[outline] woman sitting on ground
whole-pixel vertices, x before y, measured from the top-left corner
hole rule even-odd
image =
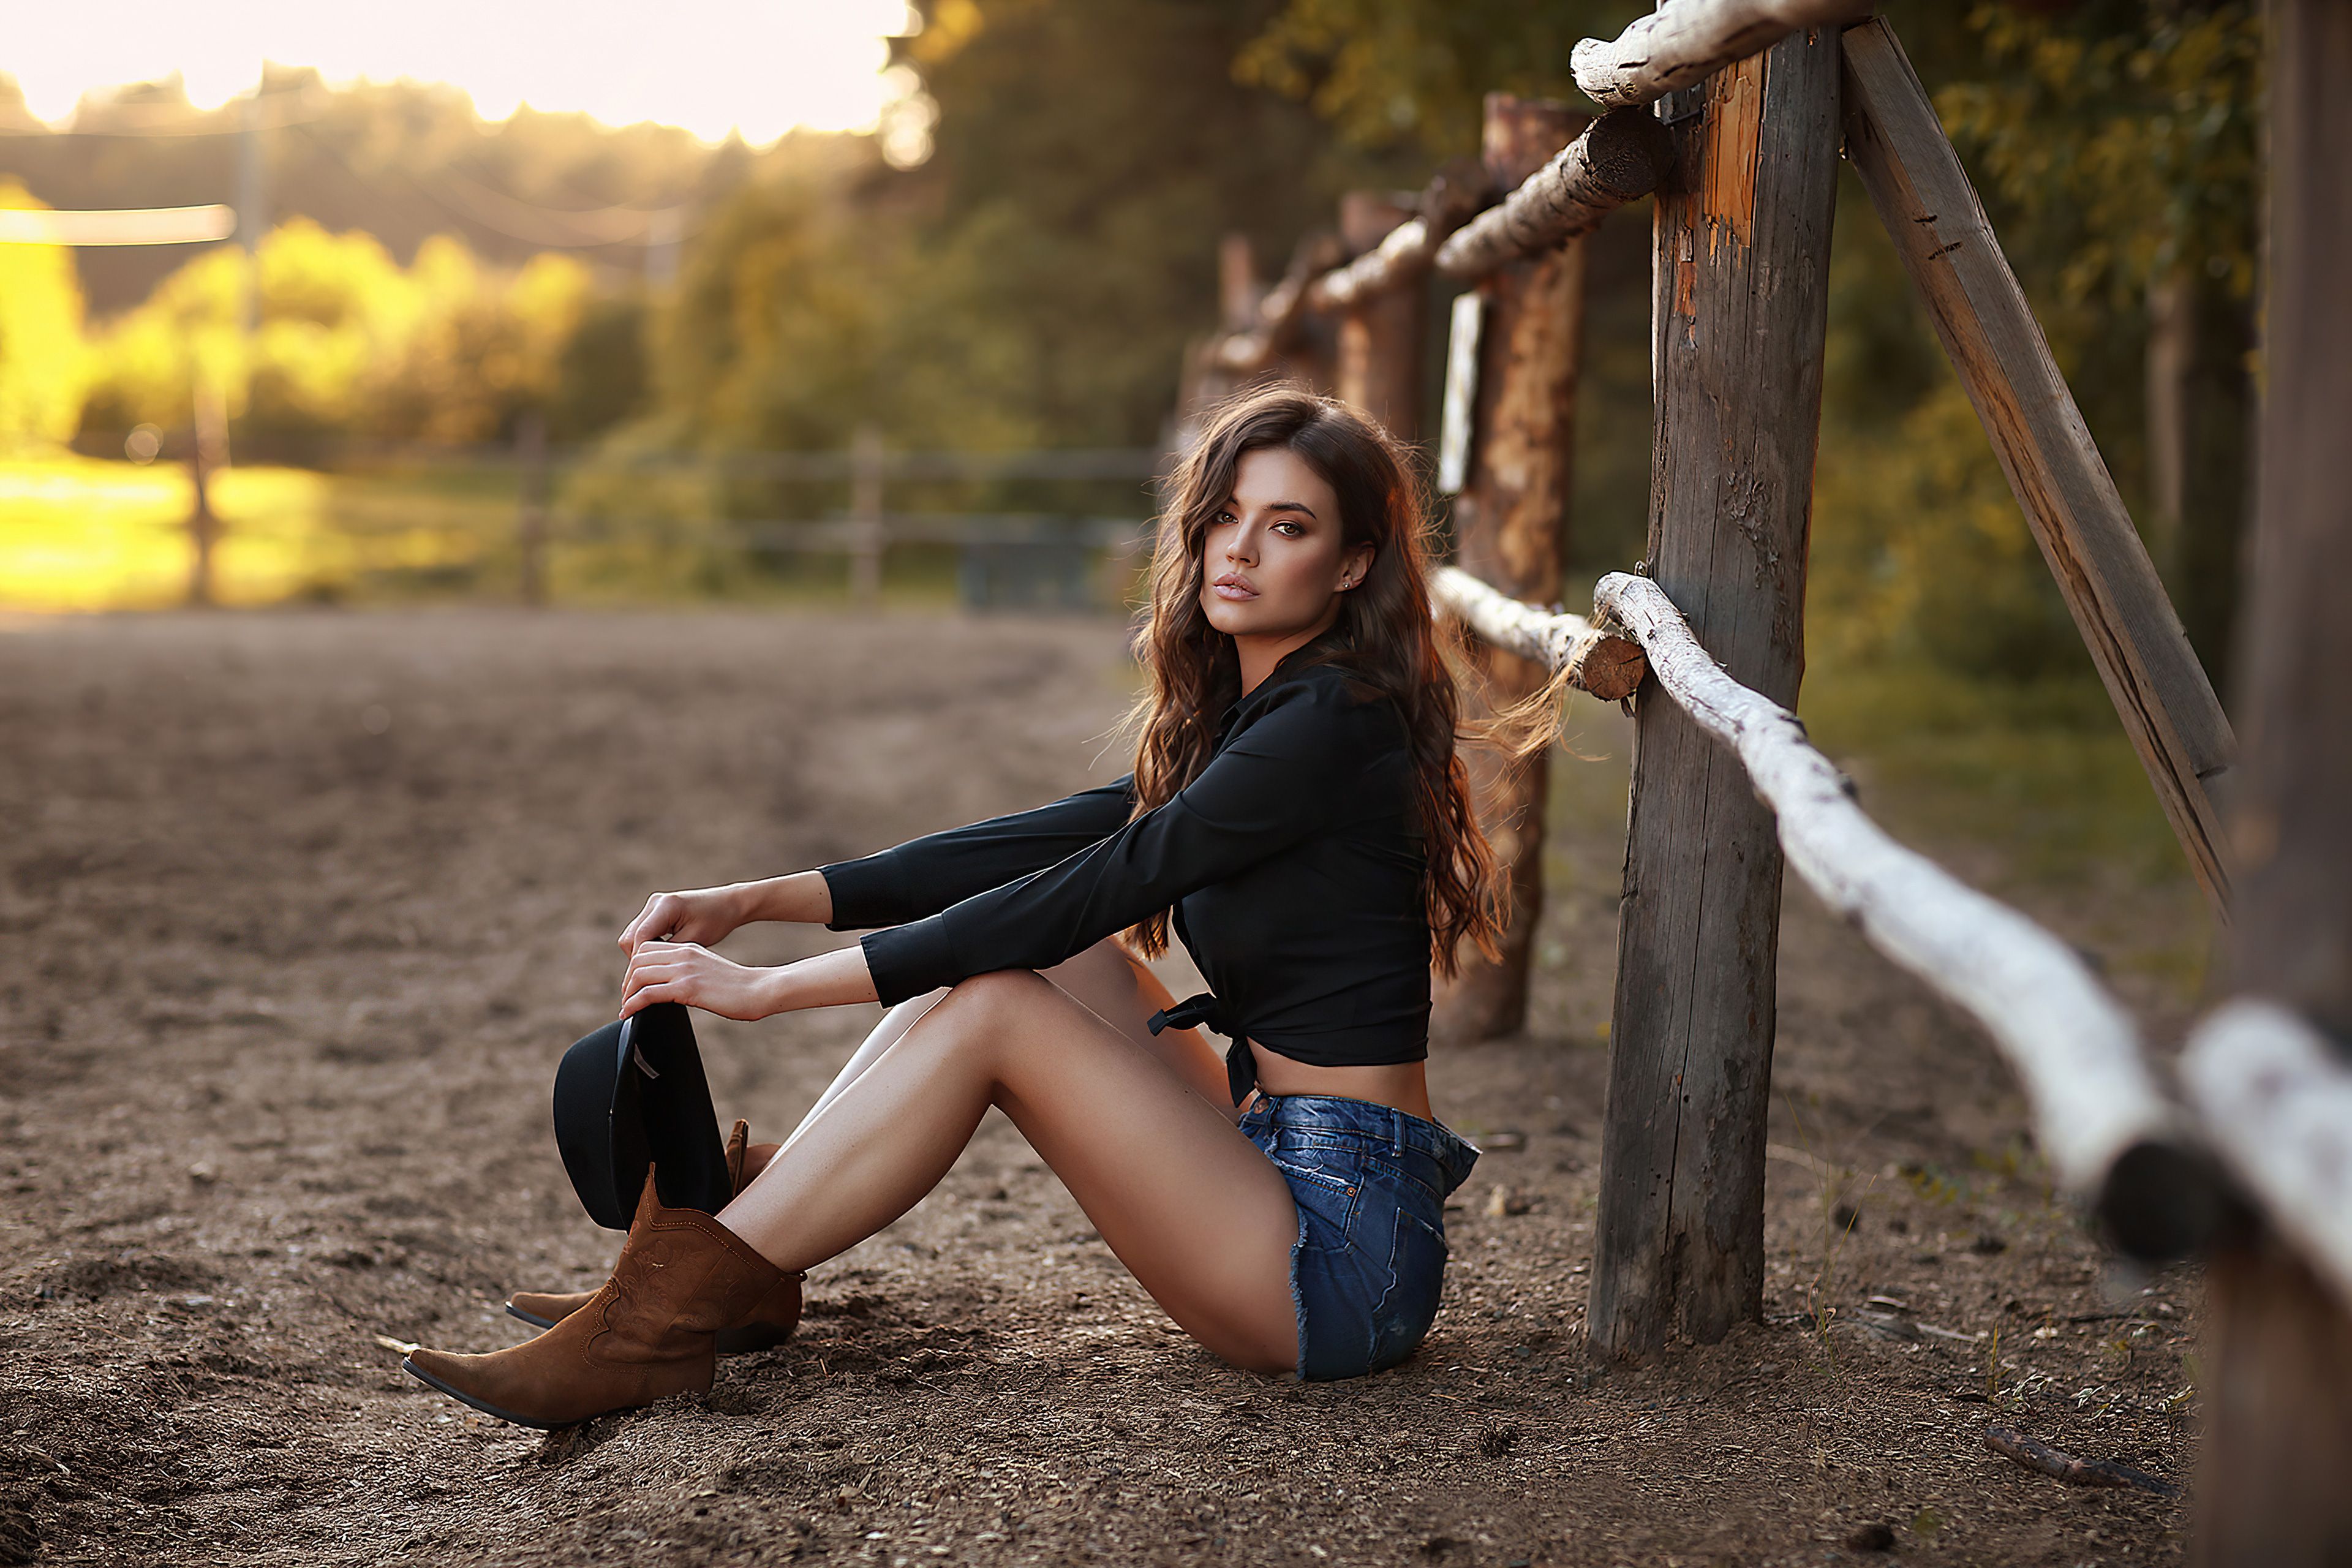
[[[769,1315],[793,1278],[890,1225],[942,1180],[992,1105],[1001,1109],[1069,1189],[1108,1247],[1188,1335],[1235,1366],[1320,1380],[1369,1374],[1409,1355],[1435,1315],[1445,1255],[1442,1205],[1476,1152],[1433,1119],[1424,1072],[1432,968],[1450,974],[1461,938],[1494,952],[1496,881],[1455,754],[1457,698],[1431,615],[1422,496],[1394,442],[1343,404],[1279,387],[1242,396],[1221,411],[1177,477],[1140,651],[1151,677],[1132,774],[1041,808],[918,839],[871,857],[759,882],[655,896],[627,930],[623,1014],[670,1000],[737,1019],[876,1000],[890,1009],[787,1142],[716,1216],[664,1207],[650,1179],[611,1280],[539,1338],[487,1356],[416,1350],[409,1369],[446,1392],[508,1420],[557,1426],[712,1384],[714,1338]],[[773,968],[743,967],[709,950],[738,926],[764,919],[869,931],[857,945]],[[1171,922],[1214,990],[1179,1006],[1134,955],[1163,952]],[[1192,1026],[1205,1023],[1233,1040],[1223,1059]]]

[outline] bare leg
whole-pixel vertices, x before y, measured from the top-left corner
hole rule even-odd
[[[1151,1013],[1173,1005],[1174,999],[1164,984],[1114,939],[1106,938],[1057,966],[1039,972],[1106,1022],[1167,1064],[1198,1092],[1232,1117],[1223,1060],[1197,1029],[1168,1029],[1154,1037],[1146,1022]],[[856,1079],[949,992],[941,988],[891,1007],[785,1141],[787,1146]]]
[[[992,1104],[1002,1108],[1075,1196],[1113,1251],[1189,1335],[1231,1363],[1273,1372],[1296,1366],[1296,1319],[1289,1281],[1289,1252],[1298,1232],[1296,1208],[1282,1175],[1186,1078],[1035,972],[1009,970],[964,981],[921,1016],[808,1121],[759,1178],[719,1215],[723,1224],[782,1269],[803,1269],[836,1255],[900,1216],[942,1179]]]

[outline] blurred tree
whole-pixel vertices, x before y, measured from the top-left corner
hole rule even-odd
[[[755,153],[735,140],[712,147],[676,126],[604,127],[584,115],[520,110],[507,121],[484,122],[462,89],[406,80],[328,87],[313,70],[271,66],[264,73],[271,128],[261,132],[272,218],[310,217],[328,231],[366,230],[405,265],[432,235],[452,234],[492,264],[518,268],[543,248],[572,248],[608,287],[643,278],[647,231],[625,214],[682,206],[692,218],[751,177],[788,168],[821,165],[846,138],[803,133]],[[242,103],[196,111],[173,84],[148,84],[84,106],[72,134],[0,132],[0,176],[14,175],[46,203],[68,209],[236,203]],[[75,260],[93,310],[113,313],[143,300],[182,260],[164,250],[128,247],[81,252]],[[15,85],[0,75],[0,120],[24,122]]]
[[[1360,145],[1410,143],[1428,157],[1474,153],[1478,149],[1483,96],[1492,90],[1561,100],[1588,107],[1569,72],[1570,51],[1583,37],[1612,37],[1649,6],[1623,0],[1291,0],[1238,56],[1238,77],[1306,100]]]
[[[220,247],[182,265],[144,303],[119,318],[99,335],[84,424],[109,432],[144,421],[170,427],[186,422],[192,388],[201,377],[221,386],[240,437],[283,447],[341,433],[464,443],[505,437],[520,409],[553,401],[561,362],[586,306],[591,286],[586,268],[568,257],[541,255],[516,272],[484,267],[461,242],[445,237],[427,241],[405,270],[369,234],[330,234],[309,219],[296,219],[265,237],[252,268],[240,248]],[[241,328],[249,270],[258,277],[258,327],[249,339]]]
[[[553,395],[548,410],[550,437],[558,443],[576,443],[590,438],[645,412],[652,386],[647,342],[651,325],[645,291],[633,288],[587,300],[577,327],[564,345],[555,373]]]
[[[929,212],[922,238],[939,294],[929,319],[978,311],[1001,336],[950,358],[955,373],[992,377],[971,393],[1017,409],[1056,443],[1140,443],[1156,439],[1170,411],[1182,345],[1215,319],[1215,248],[1223,232],[1247,232],[1267,268],[1277,270],[1302,231],[1333,224],[1339,193],[1351,184],[1420,184],[1427,169],[1418,155],[1378,157],[1343,148],[1304,106],[1235,77],[1234,61],[1279,13],[1268,0],[934,0],[904,52],[937,107],[934,157],[908,181]]]
[[[0,244],[0,450],[57,443],[71,437],[79,411],[85,366],[81,332],[82,301],[67,248],[47,245]],[[27,210],[43,206],[15,182],[0,180],[0,209]]]
[[[2116,377],[2110,430],[2120,437],[2109,450],[2138,458],[2138,515],[2195,645],[2220,689],[2224,689],[2242,525],[2247,509],[2260,154],[2261,15],[2252,0],[2094,0],[2057,11],[1979,4],[1969,16],[1983,60],[1973,78],[1950,80],[1937,94],[1937,109],[2001,218],[2054,308],[2053,335],[2071,337],[2075,353],[2141,370]],[[2134,379],[2141,394],[2137,429],[2125,414]]]

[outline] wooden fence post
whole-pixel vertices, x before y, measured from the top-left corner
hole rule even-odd
[[[193,393],[190,468],[193,488],[193,507],[188,521],[192,550],[187,601],[191,606],[206,607],[217,603],[215,558],[222,530],[213,501],[213,482],[227,462],[227,436],[225,403],[217,387],[200,377]]]
[[[532,408],[520,414],[516,431],[516,452],[519,472],[519,499],[517,530],[520,598],[525,605],[544,605],[547,595],[544,558],[548,518],[549,481],[546,421],[541,411]]]
[[[1654,255],[1654,449],[1648,571],[1731,678],[1793,710],[1802,669],[1802,610],[1838,153],[1838,43],[1834,30],[1802,31],[1662,102],[1681,146],[1674,188],[1658,194]],[[1651,681],[1640,691],[1588,1336],[1595,1354],[1634,1360],[1660,1352],[1671,1333],[1711,1342],[1761,1310],[1763,1184],[1782,864],[1772,814],[1759,802],[1741,765]]]
[[[859,425],[853,434],[851,515],[853,526],[851,553],[851,586],[853,604],[868,612],[879,606],[884,548],[883,493],[884,489],[884,450],[881,431],[872,425]]]
[[[2343,609],[2344,584],[2352,579],[2352,459],[2342,422],[2352,403],[2352,299],[2344,291],[2343,258],[2352,251],[2352,10],[2338,0],[2273,0],[2269,8],[2269,256],[2258,511],[2249,590],[2241,621],[2243,752],[2230,826],[2240,881],[2233,951],[2237,987],[2297,1013],[2352,1055],[2352,620]],[[2313,1568],[2352,1562],[2352,1311],[2272,1231],[2223,1249],[2210,1269],[2204,1418],[2194,1560],[2201,1564]]]
[[[1512,597],[1549,605],[1562,595],[1577,372],[1582,331],[1584,257],[1580,239],[1559,248],[1501,266],[1479,282],[1486,299],[1469,476],[1454,506],[1458,566]],[[1524,1026],[1532,942],[1541,907],[1548,758],[1541,754],[1512,764],[1489,747],[1471,747],[1464,753],[1481,823],[1511,889],[1513,907],[1499,964],[1465,951],[1458,974],[1436,996],[1432,1033],[1457,1042],[1512,1034]],[[1497,188],[1511,189],[1550,160],[1587,122],[1562,104],[1492,92],[1486,100],[1483,156]],[[1538,690],[1549,678],[1543,666],[1475,642],[1465,652],[1496,702],[1506,703]],[[1465,692],[1465,716],[1476,716],[1480,700]]]
[[[1428,290],[1424,278],[1416,277],[1404,286],[1391,289],[1351,307],[1340,321],[1338,342],[1338,396],[1376,418],[1401,441],[1418,440]],[[1415,207],[1383,191],[1353,191],[1343,195],[1340,211],[1340,235],[1350,253],[1360,255],[1374,248],[1390,232],[1416,215]]]

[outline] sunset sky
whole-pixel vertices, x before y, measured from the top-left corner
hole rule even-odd
[[[451,83],[467,91],[484,118],[503,120],[523,103],[546,111],[581,110],[615,126],[647,120],[677,125],[715,142],[735,130],[757,145],[793,129],[869,129],[887,104],[909,89],[904,73],[887,73],[886,38],[917,25],[905,0],[669,0],[655,5],[608,0],[408,0],[403,4],[320,4],[318,0],[243,0],[229,5],[192,5],[184,0],[116,0],[100,26],[77,6],[14,6],[0,50],[0,74],[14,77],[33,113],[55,124],[67,119],[84,92],[180,75],[191,102],[209,109],[251,89],[265,61],[319,69],[329,80],[410,79]]]

